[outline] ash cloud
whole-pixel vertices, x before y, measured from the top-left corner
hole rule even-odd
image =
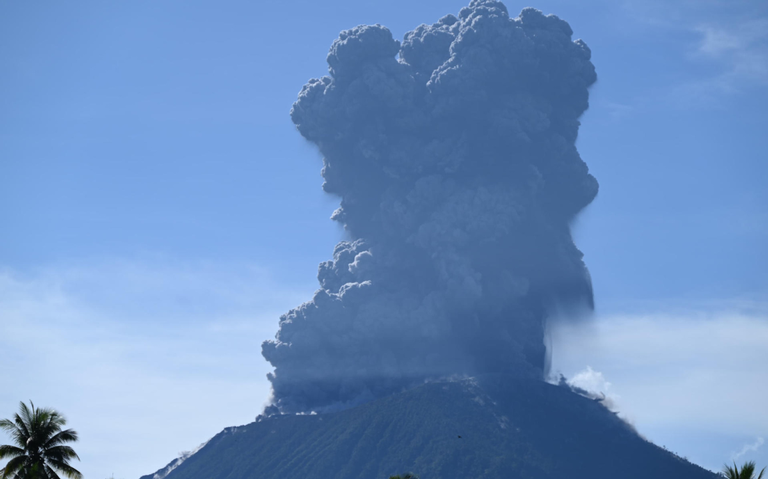
[[[312,300],[282,315],[276,339],[262,343],[263,356],[276,368],[269,376],[274,391],[269,412],[292,413],[341,409],[441,376],[501,373],[541,378],[546,372],[545,323],[549,304],[592,303],[591,282],[581,254],[572,241],[568,222],[596,196],[599,187],[575,148],[580,116],[588,107],[588,87],[597,80],[588,47],[580,40],[572,41],[572,30],[564,20],[528,7],[511,19],[504,4],[491,0],[474,0],[456,16],[447,15],[431,26],[421,25],[398,42],[383,25],[361,26],[342,32],[328,53],[329,76],[307,82],[290,112],[298,131],[323,153],[324,190],[342,199],[331,219],[343,224],[350,239],[337,244],[332,259],[319,265],[319,287]]]

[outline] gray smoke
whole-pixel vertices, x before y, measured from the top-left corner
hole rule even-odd
[[[564,20],[528,7],[511,19],[504,4],[493,0],[474,0],[456,16],[447,15],[431,26],[423,25],[406,34],[401,45],[383,25],[361,26],[342,32],[328,53],[329,76],[308,81],[290,113],[300,133],[317,146],[324,157],[324,190],[342,198],[331,218],[343,224],[351,240],[337,244],[332,259],[319,265],[319,289],[312,300],[282,315],[276,339],[263,343],[263,355],[276,369],[270,374],[274,401],[267,411],[288,413],[334,410],[363,402],[439,376],[496,373],[541,377],[547,371],[544,326],[549,304],[593,303],[588,272],[570,234],[569,221],[596,196],[599,187],[575,148],[580,116],[588,106],[588,87],[597,80],[588,47],[580,40],[571,41],[572,30]]]

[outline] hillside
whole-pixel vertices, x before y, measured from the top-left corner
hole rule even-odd
[[[650,478],[713,479],[717,476],[646,441],[597,401],[578,395],[567,388],[544,383],[487,375],[483,378],[429,383],[414,389],[333,414],[277,416],[265,418],[245,426],[227,428],[184,461],[142,478],[191,479],[301,478],[306,479],[384,479],[395,473],[413,470],[423,479],[577,478],[646,479]]]

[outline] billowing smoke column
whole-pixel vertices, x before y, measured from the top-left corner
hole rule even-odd
[[[361,26],[342,32],[327,54],[330,75],[305,84],[290,114],[300,133],[324,155],[323,190],[341,197],[341,205],[331,218],[343,224],[351,240],[337,244],[332,260],[319,265],[319,288],[313,299],[282,316],[276,339],[263,343],[263,355],[276,369],[269,377],[273,387],[273,403],[267,411],[289,413],[332,410],[351,406],[439,376],[496,373],[541,377],[545,371],[544,323],[549,304],[592,303],[591,283],[580,252],[573,243],[568,222],[597,195],[598,185],[575,148],[580,116],[588,106],[588,88],[596,79],[588,48],[581,40],[571,41],[572,30],[566,22],[528,7],[512,19],[503,4],[493,0],[474,0],[456,16],[447,15],[431,26],[422,25],[406,35],[401,45],[383,26]]]

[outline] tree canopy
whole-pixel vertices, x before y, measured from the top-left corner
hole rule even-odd
[[[11,437],[13,444],[0,446],[0,459],[11,459],[0,472],[0,479],[60,479],[59,473],[71,479],[82,479],[82,474],[68,463],[73,459],[80,459],[73,448],[65,444],[78,441],[77,432],[72,429],[62,429],[67,424],[64,416],[55,410],[46,408],[37,408],[30,400],[30,407],[21,401],[18,412],[10,419],[0,419],[0,428],[4,429]]]
[[[755,476],[756,464],[754,461],[749,461],[744,464],[740,470],[734,461],[733,468],[725,463],[722,475],[727,479],[762,479],[765,468],[760,471],[759,475]]]

